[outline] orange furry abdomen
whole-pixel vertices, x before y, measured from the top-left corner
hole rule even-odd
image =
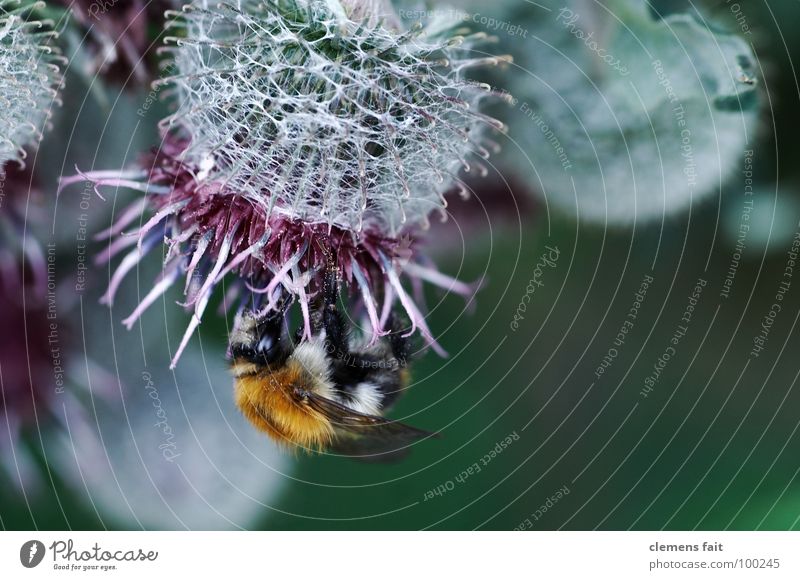
[[[250,422],[277,442],[286,445],[293,445],[309,450],[320,450],[329,445],[334,436],[333,427],[328,419],[312,408],[295,393],[296,387],[312,390],[308,384],[309,379],[299,365],[290,363],[286,367],[274,372],[263,370],[253,374],[240,377],[235,380],[235,398],[237,406]]]

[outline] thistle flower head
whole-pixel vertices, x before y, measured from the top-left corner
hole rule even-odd
[[[17,0],[0,0],[0,107],[0,165],[12,159],[21,160],[25,155],[23,147],[38,142],[50,116],[50,108],[56,98],[60,77],[55,50],[49,46],[53,33],[49,28],[49,23],[38,21],[31,17],[31,12],[45,3],[21,3]]]
[[[349,1],[346,9],[360,20],[350,20],[338,0],[251,0],[235,3],[196,3],[186,7],[171,24],[171,76],[164,80],[175,88],[178,106],[174,114],[165,121],[165,127],[179,127],[191,140],[184,157],[188,164],[209,168],[208,176],[267,210],[310,222],[319,222],[357,232],[371,225],[393,236],[408,224],[425,223],[433,210],[446,207],[443,195],[452,188],[462,167],[469,170],[471,153],[489,156],[484,144],[484,129],[498,123],[477,111],[488,91],[464,78],[465,70],[486,61],[469,57],[477,36],[459,36],[441,23],[403,33],[379,24],[371,25],[364,7]]]
[[[131,247],[113,275],[104,300],[110,304],[121,281],[150,250],[167,241],[163,275],[125,322],[129,326],[179,278],[185,277],[186,305],[195,313],[173,360],[174,365],[201,319],[214,289],[228,273],[233,275],[224,304],[266,312],[289,299],[300,303],[305,337],[310,337],[310,305],[321,295],[326,271],[336,267],[348,290],[351,314],[365,320],[374,340],[383,335],[395,303],[399,302],[411,321],[410,335],[418,329],[433,347],[439,349],[426,324],[420,302],[423,279],[469,297],[474,288],[439,273],[419,249],[417,239],[432,210],[446,208],[445,193],[459,183],[459,171],[473,167],[470,155],[487,156],[485,128],[501,126],[476,110],[488,91],[464,79],[465,68],[498,59],[470,59],[467,53],[477,36],[456,36],[443,25],[403,32],[371,21],[364,13],[359,23],[350,19],[356,4],[330,0],[247,0],[231,4],[197,3],[186,7],[170,25],[180,36],[171,39],[171,76],[163,81],[174,86],[176,112],[164,121],[164,143],[131,172],[95,172],[64,180],[62,186],[86,177],[100,185],[127,186],[146,193],[98,237],[110,240],[102,262]],[[152,215],[132,235],[118,237],[144,210]],[[403,278],[414,286],[414,298],[404,289]]]

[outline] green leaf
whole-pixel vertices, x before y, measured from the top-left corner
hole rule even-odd
[[[655,19],[643,1],[612,0],[603,4],[587,0],[569,2],[569,8],[551,0],[527,6],[508,16],[508,22],[522,25],[522,32],[512,37],[501,29],[496,32],[514,54],[518,68],[509,72],[508,89],[516,99],[510,124],[515,144],[506,148],[516,152],[516,168],[528,173],[549,204],[587,220],[622,223],[680,212],[702,199],[718,195],[725,180],[740,166],[744,151],[752,146],[759,105],[757,63],[746,40],[715,28],[697,13],[672,14],[661,20]]]

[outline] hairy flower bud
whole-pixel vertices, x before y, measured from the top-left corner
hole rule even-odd
[[[60,75],[55,49],[49,45],[54,34],[47,23],[31,18],[32,11],[42,7],[44,3],[21,3],[17,0],[0,0],[0,106],[0,166],[13,159],[20,160],[25,157],[24,147],[38,142],[50,116],[50,110],[57,97],[57,88],[60,83]]]
[[[178,110],[164,122],[166,127],[179,126],[192,139],[183,159],[192,165],[209,168],[208,178],[221,182],[254,203],[294,218],[360,231],[371,223],[392,236],[408,223],[425,223],[430,212],[447,206],[442,196],[455,185],[460,168],[470,168],[469,156],[475,152],[489,156],[482,143],[484,128],[498,123],[477,111],[488,91],[463,78],[466,69],[486,61],[468,56],[476,37],[460,37],[441,22],[402,34],[381,26],[365,27],[363,8],[347,7],[361,16],[358,21],[344,20],[329,7],[337,1],[271,0],[273,1],[188,5],[168,27],[179,36],[170,38],[171,74],[164,82],[172,85],[177,93]]]
[[[459,172],[485,168],[471,157],[487,157],[494,145],[484,137],[487,129],[503,126],[477,109],[490,90],[463,77],[467,67],[503,61],[498,58],[469,58],[470,48],[486,35],[460,35],[443,21],[403,33],[379,18],[375,25],[362,9],[384,3],[342,3],[338,0],[244,0],[234,3],[196,2],[174,16],[165,83],[172,86],[177,109],[163,124],[163,146],[144,160],[140,170],[81,174],[99,185],[128,186],[146,194],[99,237],[111,240],[103,261],[136,244],[113,275],[105,301],[111,303],[119,284],[149,250],[168,241],[163,276],[124,323],[130,325],[179,278],[185,277],[186,306],[195,314],[173,360],[174,365],[200,321],[215,287],[229,274],[234,274],[224,303],[266,312],[288,298],[300,304],[307,339],[311,334],[311,305],[321,295],[325,272],[335,267],[349,291],[350,315],[367,319],[373,341],[384,334],[396,301],[411,320],[409,334],[417,330],[441,353],[425,322],[422,310],[403,286],[403,278],[412,283],[417,297],[423,280],[468,297],[474,288],[439,273],[419,248],[417,238],[434,210],[446,210],[445,194],[460,185]],[[153,213],[131,236],[116,237],[144,211]],[[63,186],[82,178],[64,179]]]

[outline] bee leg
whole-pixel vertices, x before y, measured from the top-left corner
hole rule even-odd
[[[338,307],[338,283],[335,270],[330,269],[326,275],[324,291],[324,302],[322,310],[322,325],[325,331],[326,351],[332,362],[332,381],[344,396],[351,396],[355,388],[366,380],[379,361],[374,357],[369,357],[364,353],[352,351],[349,342],[349,329]]]
[[[380,344],[362,351],[343,351],[346,355],[346,359],[349,366],[366,370],[379,368],[384,370],[388,369],[399,370],[407,366],[411,353],[411,341],[403,335],[407,329],[390,314],[387,324],[390,331],[384,342]],[[392,357],[386,350],[387,345]]]
[[[322,318],[322,325],[325,331],[326,350],[334,357],[345,357],[349,355],[349,335],[348,328],[338,308],[339,287],[336,269],[329,269],[325,276],[324,299]]]
[[[411,353],[411,343],[409,338],[403,336],[405,329],[403,325],[396,318],[391,312],[386,325],[390,328],[390,332],[387,338],[393,355],[399,366],[406,366]]]

